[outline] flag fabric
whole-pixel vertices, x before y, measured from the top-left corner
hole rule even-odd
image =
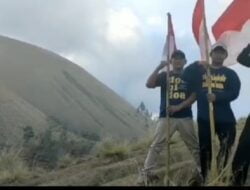
[[[229,66],[234,64],[237,63],[237,57],[242,50],[242,49],[246,47],[249,42],[250,44],[250,0],[234,0],[228,7],[215,23],[212,28],[212,31],[216,41],[225,44],[228,50],[228,57],[225,61],[224,64],[225,66]]]
[[[208,57],[207,56],[207,52],[210,52],[211,48],[211,44],[208,33],[206,25],[205,10],[204,4],[204,0],[197,0],[197,2],[193,13],[192,26],[194,36],[197,43],[199,45],[201,57],[201,60],[207,60],[210,58]]]
[[[169,61],[173,52],[176,50],[176,44],[174,31],[172,21],[171,15],[170,13],[166,14],[168,15],[168,32],[166,38],[162,55],[162,60],[165,61]]]

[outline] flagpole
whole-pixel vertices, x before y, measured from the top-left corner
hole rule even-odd
[[[209,175],[209,181],[212,180],[217,177],[218,173],[217,168],[215,150],[216,143],[215,134],[215,127],[214,114],[214,110],[213,103],[209,101],[209,114],[210,124],[211,142],[211,152],[212,156],[211,165],[211,169]],[[204,41],[205,43],[205,53],[206,61],[209,65],[207,67],[207,75],[208,93],[211,94],[212,92],[212,82],[210,66],[209,61],[208,42],[208,33],[206,25],[206,23],[205,8],[203,14],[203,21],[205,33]]]
[[[168,140],[167,141],[167,148],[166,163],[166,174],[165,178],[166,178],[164,181],[165,185],[169,186],[170,184],[169,175],[170,177],[170,121],[168,108],[169,106],[169,102],[170,84],[169,76],[170,70],[170,64],[169,66],[170,58],[170,40],[170,36],[168,32],[167,39],[167,65],[166,82],[166,112],[167,130],[166,130],[167,132],[166,136]],[[167,13],[168,21],[168,31],[169,29],[169,24],[171,17],[170,13]]]

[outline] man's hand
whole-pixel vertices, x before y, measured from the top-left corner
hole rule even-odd
[[[149,77],[147,80],[146,85],[146,87],[151,88],[155,88],[156,86],[156,82],[158,74],[159,76],[159,71],[165,67],[167,64],[168,66],[168,62],[166,61],[161,61],[161,63],[157,66],[153,72]]]
[[[168,111],[170,115],[172,115],[177,112],[179,112],[182,108],[180,104],[178,105],[172,105],[168,107]]]
[[[205,67],[206,68],[208,68],[210,66],[209,62],[205,61],[199,61],[199,64]]]
[[[207,98],[209,102],[213,102],[217,99],[216,98],[215,94],[211,93],[212,94],[207,94]]]
[[[160,65],[157,67],[157,70],[160,70],[167,66],[169,63],[166,61],[161,61]]]

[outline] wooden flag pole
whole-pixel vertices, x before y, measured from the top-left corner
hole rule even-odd
[[[165,184],[165,185],[169,186],[170,184],[169,175],[170,177],[170,121],[168,108],[170,104],[169,105],[170,82],[169,78],[170,79],[169,75],[170,71],[170,64],[169,66],[170,58],[170,49],[169,45],[170,39],[169,33],[168,32],[167,41],[168,45],[167,50],[167,65],[166,82],[166,111],[167,131],[166,129],[167,133],[166,135],[167,139],[167,144],[166,167],[166,174],[165,179],[166,177]],[[168,19],[168,24],[170,21],[170,13],[167,13]],[[168,26],[169,27],[169,23]],[[167,29],[169,30],[169,28]]]
[[[216,178],[218,174],[216,161],[215,148],[216,147],[215,130],[214,111],[213,103],[212,102],[208,102],[209,104],[209,114],[210,124],[211,142],[211,152],[212,156],[211,165],[211,169],[209,173],[208,180],[211,181],[214,179],[212,178]],[[211,62],[209,61],[208,38],[208,32],[206,27],[206,23],[205,10],[203,16],[204,20],[203,21],[205,33],[205,54],[207,63]],[[211,94],[212,92],[212,83],[211,72],[209,64],[207,68],[207,75],[208,93]]]

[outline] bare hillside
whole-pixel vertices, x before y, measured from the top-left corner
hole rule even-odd
[[[1,135],[0,142],[1,145],[12,145],[13,143],[18,144],[22,142],[24,128],[28,126],[32,127],[35,133],[41,133],[45,131],[48,127],[47,116],[42,112],[20,97],[19,97],[10,91],[3,85],[0,82],[0,137]]]
[[[120,138],[131,138],[141,136],[145,130],[145,119],[136,113],[135,109],[127,102],[102,83],[92,76],[82,68],[62,57],[44,49],[26,43],[0,36],[0,79],[3,84],[14,93],[49,117],[53,117],[70,130],[79,134],[96,134],[102,137],[109,136]]]

